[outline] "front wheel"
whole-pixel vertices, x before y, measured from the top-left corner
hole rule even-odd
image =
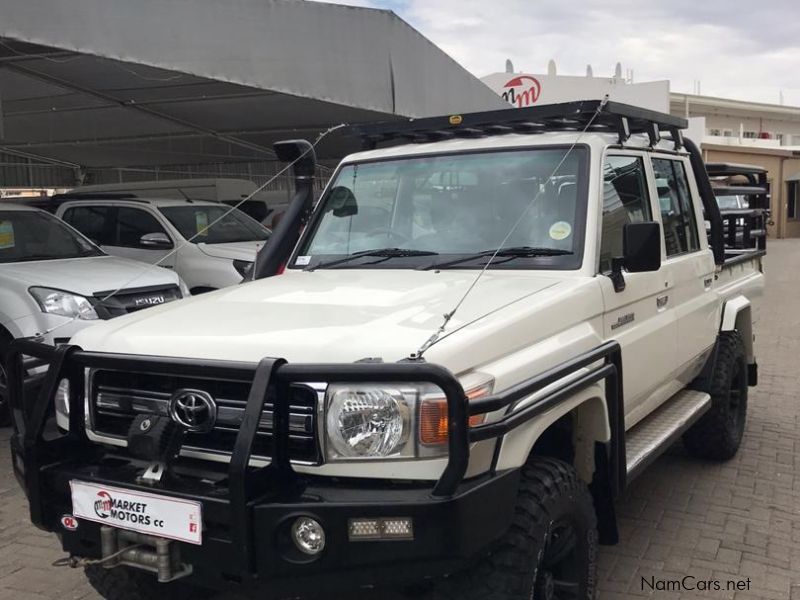
[[[439,594],[447,598],[469,600],[487,599],[508,600],[592,600],[595,596],[598,546],[595,511],[589,489],[571,466],[561,461],[548,458],[534,458],[523,469],[513,523],[499,546],[473,568],[446,578],[439,587]]]

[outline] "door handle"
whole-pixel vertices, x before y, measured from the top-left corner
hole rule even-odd
[[[668,303],[669,297],[668,295],[663,295],[656,298],[657,309],[660,310],[664,309]]]

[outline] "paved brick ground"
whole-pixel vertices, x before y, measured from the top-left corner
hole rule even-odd
[[[743,448],[735,459],[725,464],[708,464],[689,459],[678,443],[632,485],[626,498],[618,506],[623,540],[618,546],[601,548],[600,589],[602,599],[649,597],[679,600],[694,598],[800,600],[800,456],[800,413],[796,399],[800,384],[800,281],[796,274],[800,259],[800,241],[772,241],[767,262],[768,288],[756,333],[761,382],[756,392],[751,391],[747,430]],[[25,501],[11,473],[7,448],[8,431],[0,431],[0,600],[97,599],[78,572],[48,566],[61,555],[55,540],[28,525]],[[651,581],[656,588],[688,576],[694,585],[707,580],[720,582],[722,591],[653,591],[642,580]],[[729,581],[744,587],[749,584],[749,591],[726,591]]]

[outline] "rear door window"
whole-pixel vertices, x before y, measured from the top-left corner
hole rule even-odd
[[[698,251],[700,247],[697,221],[691,196],[686,171],[683,162],[671,159],[653,158],[652,160],[662,221],[662,228],[666,246],[667,256],[673,256]]]

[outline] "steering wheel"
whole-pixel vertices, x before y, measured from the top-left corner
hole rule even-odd
[[[405,242],[410,241],[411,237],[405,234],[400,233],[390,228],[386,227],[380,227],[372,230],[366,233],[366,236],[370,237],[375,235],[386,234],[389,239],[396,239],[400,242]]]

